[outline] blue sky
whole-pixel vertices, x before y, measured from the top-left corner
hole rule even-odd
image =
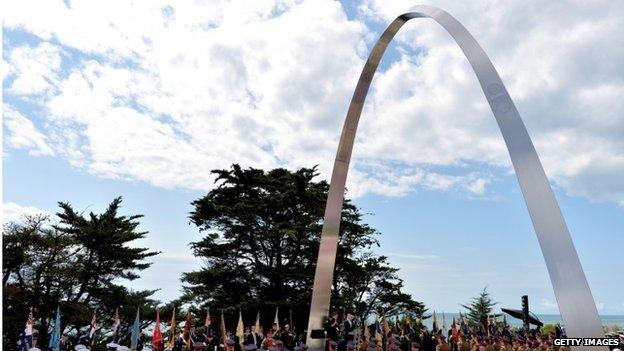
[[[366,1],[343,4],[325,1],[275,1],[249,7],[236,2],[184,5],[164,1],[129,4],[114,2],[102,9],[79,2],[50,2],[45,6],[10,4],[3,28],[3,214],[7,220],[37,210],[55,213],[57,201],[68,201],[80,210],[101,211],[115,196],[124,196],[123,213],[145,215],[141,228],[151,232],[142,244],[163,252],[132,288],[161,288],[156,297],[165,301],[178,295],[180,273],[200,266],[187,245],[201,236],[188,222],[190,203],[212,187],[209,171],[236,162],[245,166],[294,168],[318,164],[322,178],[328,178],[340,128],[355,82],[371,45],[392,17],[408,6],[403,2]],[[349,194],[367,215],[364,219],[381,232],[379,251],[400,269],[408,292],[437,311],[455,312],[486,285],[501,307],[518,307],[520,296],[528,293],[535,313],[556,313],[556,304],[537,242],[499,133],[469,67],[446,33],[426,21],[406,26],[382,63],[363,114],[348,185]],[[622,109],[624,50],[612,46],[609,38],[624,35],[624,5],[607,2],[589,11],[581,1],[535,8],[539,2],[511,1],[504,6],[494,1],[462,6],[440,0],[434,4],[446,9],[462,21],[488,51],[517,103],[555,190],[601,314],[624,314],[621,260],[624,243],[624,120]]]

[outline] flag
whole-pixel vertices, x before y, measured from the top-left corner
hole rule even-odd
[[[176,335],[176,318],[175,305],[173,308],[171,321],[170,324],[170,331],[169,348],[173,350],[174,346]]]
[[[239,318],[236,331],[236,336],[237,336],[239,340],[239,344],[241,344],[242,345],[244,341],[244,327],[242,318],[242,314],[239,308]]]
[[[445,332],[447,331],[446,327],[445,314],[446,313],[442,312],[442,331]]]
[[[387,319],[389,318],[386,316],[384,316],[383,321],[383,331],[384,335],[383,336],[387,338],[388,334],[389,334],[390,328]]]
[[[163,337],[161,331],[160,326],[160,322],[159,311],[157,310],[156,320],[151,343],[154,348],[155,351],[163,351],[164,349]]]
[[[260,333],[260,311],[258,310],[257,316],[255,324],[255,331],[256,333]]]
[[[25,327],[23,332],[21,333],[17,343],[17,350],[20,351],[28,350],[32,347],[33,341],[33,322],[34,320],[33,315],[32,308],[31,306]]]
[[[113,337],[113,341],[114,343],[118,343],[119,341],[119,332],[120,324],[121,324],[119,315],[118,310],[118,308],[116,308],[114,319],[112,327]]]
[[[275,318],[274,319],[274,324],[278,325],[277,326],[278,331],[280,327],[279,326],[279,319],[278,315],[279,307],[278,305],[276,308]]]
[[[220,327],[221,331],[221,336],[224,347],[226,344],[226,338],[227,338],[225,325],[224,314],[223,310],[222,310]]]
[[[54,351],[59,351],[59,345],[61,329],[60,326],[60,307],[57,306],[57,308],[54,325],[52,331],[49,342],[49,348]]]
[[[459,339],[459,333],[458,326],[457,326],[455,318],[453,316],[452,325],[452,338],[455,343],[457,343]]]
[[[208,307],[205,321],[205,325],[203,325],[207,328],[211,323],[211,321],[209,309]]]
[[[96,313],[95,310],[92,318],[88,335],[88,342],[91,346],[93,343],[94,339],[94,335],[96,331],[97,327],[97,320]]]
[[[375,338],[377,342],[377,347],[378,349],[382,349],[382,339],[381,326],[379,321],[379,317],[377,314],[375,324]]]
[[[132,328],[131,335],[131,344],[130,349],[132,350],[136,350],[137,348],[140,331],[139,308],[138,310],[137,308],[137,312],[135,320]]]
[[[369,339],[370,341],[370,332],[369,327],[366,322],[365,324],[364,322],[364,329],[363,333],[364,337],[368,343]]]
[[[186,345],[186,349],[190,350],[191,348],[191,343],[190,330],[192,322],[191,321],[191,316],[190,311],[187,311],[185,318],[185,323],[183,333],[183,340]]]
[[[433,313],[433,320],[432,329],[433,333],[436,333],[438,330],[437,321],[437,317],[435,311]]]

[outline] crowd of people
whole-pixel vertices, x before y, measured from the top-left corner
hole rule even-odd
[[[538,329],[511,328],[507,323],[497,322],[495,318],[490,318],[479,323],[468,323],[463,316],[458,321],[454,319],[450,327],[439,327],[434,319],[432,329],[425,326],[421,319],[413,323],[408,317],[400,321],[396,318],[393,323],[386,319],[372,323],[356,323],[353,314],[332,312],[324,327],[326,343],[324,351],[569,351],[568,347],[558,347],[553,344],[554,338],[566,337],[565,331],[559,324],[550,332],[544,333]],[[241,320],[237,331],[233,333],[225,329],[222,321],[220,328],[214,328],[207,317],[205,325],[198,327],[193,326],[187,321],[182,329],[178,332],[173,319],[170,331],[161,335],[159,329],[150,340],[144,332],[138,330],[130,348],[120,345],[119,334],[115,332],[106,338],[106,348],[110,351],[166,351],[307,351],[308,347],[305,343],[306,331],[297,332],[288,324],[281,326],[274,322],[270,329],[264,330],[257,321],[255,326],[243,328]],[[86,351],[94,346],[95,318],[90,329],[79,338],[77,345],[72,345],[64,333],[58,340],[55,348],[49,347],[54,351]],[[36,347],[36,337],[25,344],[18,343],[18,351],[41,351]],[[118,330],[119,325],[117,321],[113,326],[114,330]],[[617,348],[622,349],[622,343]]]
[[[554,346],[553,339],[566,337],[565,329],[558,323],[551,332],[544,333],[538,328],[519,328],[513,329],[505,322],[497,322],[495,317],[486,319],[480,323],[467,323],[462,316],[459,321],[454,320],[449,328],[439,328],[435,320],[431,329],[427,328],[421,320],[415,323],[407,319],[400,323],[375,322],[374,324],[358,328],[353,321],[353,316],[348,313],[341,323],[338,312],[334,312],[329,319],[325,328],[328,339],[326,350],[331,351],[567,351],[571,348]],[[624,336],[620,335],[620,346],[610,348],[622,350],[624,343]]]

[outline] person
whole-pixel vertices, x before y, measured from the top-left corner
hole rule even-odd
[[[340,326],[338,316],[339,318],[339,314],[337,311],[333,311],[330,316],[326,324],[325,329],[327,335],[327,339],[335,341],[339,341],[340,337]]]
[[[293,335],[288,324],[287,323],[284,327],[284,331],[280,334],[280,339],[283,343],[284,348],[288,350],[293,350],[295,345],[295,340]]]
[[[279,337],[279,333],[280,331],[277,323],[273,323],[271,328],[271,332],[272,332],[274,338],[278,339]]]
[[[59,351],[69,351],[72,349],[71,344],[67,335],[68,334],[63,334],[62,333],[61,338],[59,341]]]
[[[255,327],[256,326],[252,326],[250,330],[250,332],[246,337],[244,344],[247,345],[253,345],[257,348],[260,348],[262,342],[262,338],[258,333]]]
[[[268,331],[266,336],[262,342],[262,349],[268,350],[271,347],[275,347],[275,341],[273,337],[274,333],[273,334],[273,329],[272,329]]]
[[[437,336],[437,344],[435,348],[436,351],[450,351],[450,348],[447,342],[446,343],[446,339],[440,332]]]
[[[144,332],[142,330],[139,334],[138,338],[137,343],[136,351],[142,351],[145,345],[146,336]]]
[[[421,351],[421,349],[420,344],[416,342],[412,342],[410,346],[410,351]]]
[[[355,324],[353,320],[353,315],[351,312],[347,312],[346,317],[343,323],[343,339],[348,342],[349,341],[353,341],[354,337],[353,333],[355,329]]]
[[[555,328],[555,332],[556,338],[560,338],[563,337],[563,330],[560,324],[561,323],[557,323]]]
[[[85,334],[80,337],[77,345],[75,346],[82,345],[86,348],[89,348],[91,343],[91,339],[88,334]]]
[[[184,341],[182,332],[180,332],[180,333],[174,336],[174,344],[172,350],[173,351],[183,351],[186,347],[186,345]]]
[[[337,342],[333,340],[329,340],[328,345],[328,351],[337,351],[338,342]]]
[[[204,351],[206,346],[206,336],[204,335],[204,331],[202,328],[198,328],[192,327],[189,332],[190,342],[193,351]]]

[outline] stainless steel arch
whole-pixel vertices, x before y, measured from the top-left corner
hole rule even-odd
[[[461,48],[474,70],[495,117],[509,152],[547,267],[561,314],[569,336],[578,337],[604,337],[595,304],[567,227],[531,140],[516,108],[492,63],[484,51],[463,25],[445,11],[431,6],[420,5],[414,7],[394,20],[384,32],[372,50],[359,79],[346,116],[334,165],[328,197],[314,282],[309,321],[307,342],[311,348],[319,350],[324,347],[323,340],[309,337],[312,330],[321,329],[329,312],[330,298],[339,229],[346,179],[357,127],[367,93],[377,67],[389,43],[400,28],[410,19],[422,17],[432,18],[445,28]]]

